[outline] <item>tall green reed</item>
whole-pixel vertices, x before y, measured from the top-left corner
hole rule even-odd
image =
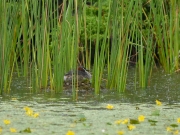
[[[112,89],[116,89],[120,92],[121,90],[121,92],[125,90],[127,74],[128,69],[129,51],[131,49],[130,44],[131,28],[133,29],[133,27],[130,27],[132,23],[132,19],[131,15],[133,11],[133,1],[128,2],[128,3],[125,1],[118,2],[120,1],[113,1],[112,8],[111,6],[112,14],[112,19],[111,23],[112,27],[111,37],[112,35],[111,50],[110,59],[108,67],[108,79],[107,86]]]
[[[144,13],[143,5],[142,1],[138,0],[140,1],[136,1],[134,8],[135,12],[134,16],[136,16],[135,23],[136,31],[135,38],[137,54],[137,64],[136,69],[138,77],[140,87],[147,87],[149,79],[150,79],[151,71],[153,64],[153,56],[156,45],[153,45],[153,31],[151,30],[152,26],[151,25],[150,20],[145,12]],[[145,15],[145,19],[141,18]],[[140,9],[142,10],[139,10]]]
[[[0,18],[0,41],[0,58],[1,62],[0,67],[0,87],[1,94],[4,90],[4,92],[9,92],[12,79],[12,73],[14,69],[14,66],[17,66],[16,60],[17,60],[16,43],[18,39],[19,38],[17,33],[15,32],[19,31],[20,26],[19,23],[19,15],[17,14],[13,14],[19,11],[19,6],[14,3],[9,3],[5,1],[1,1],[0,4],[0,11],[1,9]]]
[[[178,30],[179,26],[179,22],[178,8],[179,2],[175,0],[176,1],[160,1],[150,2],[151,7],[153,16],[154,17],[153,22],[152,22],[154,26],[153,31],[154,29],[154,34],[159,52],[159,60],[166,72],[171,73],[178,69],[179,65],[179,43],[177,39],[177,37],[179,34]]]
[[[142,0],[135,1],[133,0],[114,1],[108,0],[104,1],[98,0],[98,2],[90,1],[90,5],[84,4],[88,1],[68,1],[64,0],[61,6],[62,10],[59,13],[59,6],[56,1],[34,1],[28,0],[16,2],[13,0],[6,1],[4,0],[0,2],[0,21],[0,33],[0,50],[1,52],[0,57],[1,61],[0,68],[0,72],[1,92],[10,88],[10,86],[14,70],[18,71],[23,68],[23,75],[31,79],[30,85],[33,85],[33,90],[38,92],[40,88],[45,88],[49,85],[51,90],[59,91],[63,90],[63,74],[71,69],[76,69],[77,66],[82,64],[89,68],[91,67],[91,58],[94,56],[93,75],[92,84],[95,89],[95,93],[99,93],[102,81],[104,79],[108,88],[120,91],[124,91],[126,87],[126,81],[131,50],[135,47],[137,56],[136,70],[135,71],[141,87],[146,87],[151,75],[154,57],[156,55],[160,63],[167,72],[171,73],[179,68],[179,17],[178,10],[179,1],[149,1],[144,4]],[[72,81],[73,96],[77,97],[76,85],[78,80],[75,75]],[[103,78],[104,67],[107,67],[107,79]],[[149,5],[149,11],[143,7]],[[82,55],[82,60],[78,60],[81,53]],[[155,49],[159,52],[155,55]]]

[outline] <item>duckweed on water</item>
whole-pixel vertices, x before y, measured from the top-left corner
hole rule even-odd
[[[114,134],[121,135],[128,134],[132,135],[140,133],[145,134],[179,134],[179,128],[180,118],[177,113],[180,111],[179,107],[176,105],[167,105],[166,106],[164,102],[163,105],[159,106],[151,104],[139,104],[115,103],[112,105],[108,104],[114,108],[110,111],[103,107],[108,105],[105,103],[89,103],[79,102],[73,103],[62,101],[64,102],[56,102],[52,101],[47,103],[41,102],[38,103],[33,101],[23,102],[25,101],[17,102],[11,102],[13,101],[3,102],[1,100],[0,105],[1,108],[0,113],[0,119],[5,119],[0,122],[12,125],[12,127],[4,126],[0,127],[0,131],[2,134],[7,132],[16,133],[14,132],[24,133],[24,132],[28,133],[37,134],[39,133],[59,135],[59,134],[70,135],[84,135],[84,134],[88,135],[92,134],[96,135],[103,134],[109,135]],[[32,116],[35,114],[33,110],[41,113],[41,117],[35,120]],[[154,110],[159,110],[159,115],[151,115]],[[135,109],[138,105],[139,110]],[[26,112],[31,115],[27,116]],[[172,109],[166,109],[170,107]],[[178,110],[174,111],[174,108]],[[32,107],[27,107],[27,105]],[[26,111],[24,112],[22,108]]]

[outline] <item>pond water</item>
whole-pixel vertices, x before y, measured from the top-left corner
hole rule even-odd
[[[84,92],[80,92],[77,99],[73,100],[71,92],[67,91],[60,93],[51,93],[49,92],[32,94],[26,84],[25,78],[14,78],[10,94],[5,94],[0,96],[0,133],[4,135],[15,134],[27,134],[27,133],[35,135],[49,134],[60,135],[73,135],[73,133],[76,135],[108,135],[129,134],[136,135],[142,134],[147,135],[158,134],[156,135],[173,134],[180,134],[180,83],[180,78],[178,72],[171,75],[165,74],[163,70],[154,70],[153,73],[150,84],[152,84],[145,89],[135,88],[134,75],[134,70],[133,68],[129,71],[126,91],[123,93],[117,93],[117,92],[104,89],[99,95],[94,95],[93,91]],[[157,105],[155,100],[161,101],[162,105]],[[144,118],[140,123],[138,118]],[[10,124],[3,121],[5,120],[9,120]],[[107,107],[109,103],[110,108]]]

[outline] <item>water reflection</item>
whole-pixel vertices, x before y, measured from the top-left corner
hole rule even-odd
[[[136,69],[132,68],[129,70],[126,90],[124,93],[118,93],[114,90],[112,90],[102,89],[100,94],[95,96],[93,91],[82,91],[78,92],[78,96],[77,99],[73,99],[72,96],[72,92],[70,91],[64,91],[60,93],[43,92],[41,93],[31,93],[26,79],[22,77],[18,77],[14,76],[11,89],[11,93],[9,94],[2,95],[0,98],[3,100],[8,100],[14,97],[21,101],[27,101],[48,102],[60,102],[58,101],[67,102],[71,102],[75,101],[84,102],[90,102],[94,103],[101,102],[108,102],[106,101],[112,102],[133,103],[152,103],[154,104],[156,99],[169,104],[178,103],[180,100],[180,89],[179,91],[180,86],[179,81],[180,83],[180,78],[178,73],[175,73],[171,75],[167,74],[165,74],[163,70],[159,69],[155,69],[150,80],[150,86],[149,86],[145,89],[140,88],[138,87],[138,83],[137,81],[135,85],[135,70]]]

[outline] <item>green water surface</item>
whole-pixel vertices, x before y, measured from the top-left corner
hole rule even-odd
[[[128,75],[127,88],[124,94],[113,91],[102,89],[100,95],[94,95],[93,91],[83,92],[78,92],[78,98],[74,100],[70,91],[65,91],[61,93],[41,92],[32,94],[27,86],[26,80],[23,78],[14,78],[10,94],[4,94],[0,96],[0,129],[2,129],[1,134],[5,135],[14,134],[50,135],[48,134],[61,135],[65,135],[69,131],[73,131],[77,135],[118,135],[118,131],[122,131],[128,135],[150,135],[155,134],[159,135],[180,134],[180,125],[177,121],[180,116],[180,78],[178,72],[171,75],[166,74],[161,70],[155,71],[151,79],[151,85],[145,89],[141,89],[135,86],[133,70],[131,70]],[[27,106],[32,109],[36,113],[40,115],[36,118],[28,116],[23,108]],[[145,116],[145,121],[139,122],[137,118],[141,115]],[[128,119],[128,123],[117,124],[116,121]],[[105,107],[109,104],[115,107],[111,110],[109,110]],[[4,124],[3,120],[9,120],[12,122],[8,125]],[[11,133],[9,128],[14,128],[18,131],[15,133]],[[134,125],[135,129],[131,130],[127,129],[129,125]],[[156,105],[156,99],[162,102],[161,106]],[[172,131],[166,131],[168,126]]]

